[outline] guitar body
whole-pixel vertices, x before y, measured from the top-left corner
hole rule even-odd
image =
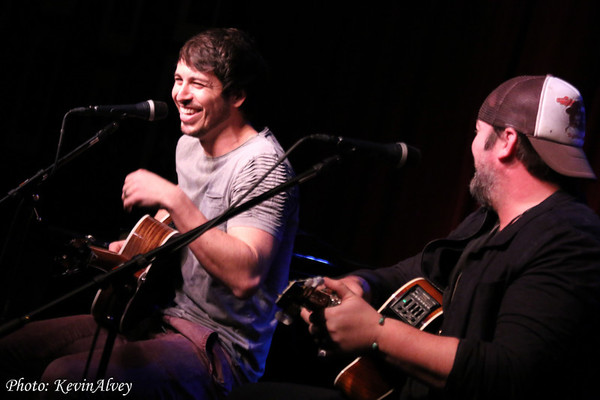
[[[418,329],[431,332],[438,332],[441,323],[442,309],[442,295],[439,291],[423,278],[416,278],[398,289],[378,310],[383,316],[400,320]],[[376,400],[383,399],[393,392],[401,376],[394,367],[373,357],[364,356],[357,358],[339,373],[334,382],[335,386],[339,388],[350,398],[354,400]]]
[[[161,260],[138,270],[133,274],[116,279],[106,287],[99,289],[92,304],[91,311],[98,323],[116,329],[123,334],[132,333],[138,329],[143,319],[151,315],[156,308],[158,303],[164,302],[166,294],[162,293],[163,298],[155,291],[161,286],[167,286],[165,280],[168,273],[173,273],[158,265],[168,262]],[[143,254],[160,246],[166,242],[178,232],[166,224],[166,219],[159,221],[148,215],[146,215],[139,220],[126,239],[119,253],[114,252],[95,246],[90,246],[92,253],[92,259],[89,263],[107,270],[114,268],[138,255]]]

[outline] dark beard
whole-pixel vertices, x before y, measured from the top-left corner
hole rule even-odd
[[[490,171],[485,168],[478,168],[476,171],[469,185],[470,192],[474,199],[483,207],[493,208],[492,192],[495,182],[495,176]]]

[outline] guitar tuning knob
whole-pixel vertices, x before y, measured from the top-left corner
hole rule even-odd
[[[287,326],[289,326],[293,323],[294,319],[287,313],[282,311],[283,310],[278,310],[275,315],[275,318],[280,322]]]
[[[304,286],[307,288],[315,288],[323,284],[325,282],[324,281],[323,277],[319,276],[314,276],[316,277],[312,277],[305,280]]]

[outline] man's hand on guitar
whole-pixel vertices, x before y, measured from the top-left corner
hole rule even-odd
[[[119,253],[123,247],[126,241],[127,240],[118,240],[120,241],[115,241],[110,243],[108,248],[110,252],[111,251],[117,253]]]
[[[135,206],[168,208],[173,198],[179,195],[180,190],[178,186],[163,178],[147,170],[141,169],[127,175],[125,180],[122,192],[122,199],[124,208],[129,211]]]
[[[369,301],[371,296],[370,292],[370,288],[367,282],[362,278],[358,276],[354,275],[350,275],[339,279],[339,281],[343,282],[352,292],[358,296],[363,298],[367,301]]]
[[[373,342],[377,341],[379,330],[383,327],[379,324],[380,314],[348,286],[345,281],[324,278],[325,287],[334,292],[341,298],[341,304],[313,312],[303,309],[301,314],[303,319],[309,324],[309,331],[320,345],[326,346],[325,350],[340,350],[346,352],[363,352],[369,349]],[[362,286],[353,279],[355,290],[362,292]]]

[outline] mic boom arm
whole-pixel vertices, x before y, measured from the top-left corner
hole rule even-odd
[[[59,159],[54,163],[46,168],[40,170],[31,177],[22,182],[15,188],[9,191],[7,195],[0,200],[0,205],[10,198],[16,197],[19,193],[35,183],[39,183],[43,182],[59,168],[75,158],[93,146],[118,129],[119,125],[118,123],[113,121],[98,131],[95,135],[63,157]]]

